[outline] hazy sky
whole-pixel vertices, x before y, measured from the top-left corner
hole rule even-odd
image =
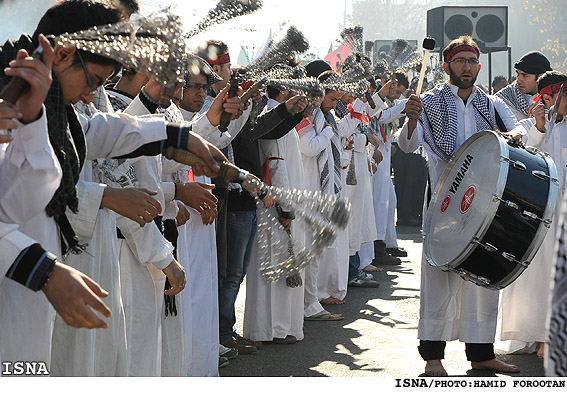
[[[310,43],[311,50],[317,53],[326,54],[331,42],[338,38],[343,25],[345,0],[263,0],[263,8],[250,15],[239,17],[211,29],[195,37],[191,42],[197,43],[206,39],[215,38],[223,40],[228,44],[233,56],[237,56],[241,44],[259,48],[265,40],[271,28],[275,38],[285,35],[288,26],[293,25],[303,32]],[[200,20],[216,4],[218,0],[202,0],[198,1],[190,0],[139,0],[143,14],[151,12],[170,4],[175,6],[174,11],[180,15],[188,27]],[[350,11],[350,1],[347,1],[347,11]]]

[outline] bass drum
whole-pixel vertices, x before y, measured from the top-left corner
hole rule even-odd
[[[539,248],[550,225],[557,199],[558,187],[557,169],[549,155],[531,147],[521,148],[510,146],[501,135],[491,131],[482,131],[469,138],[451,158],[432,195],[424,225],[424,253],[429,265],[459,274],[463,279],[471,281],[480,286],[496,290],[503,288],[512,283],[528,266]]]

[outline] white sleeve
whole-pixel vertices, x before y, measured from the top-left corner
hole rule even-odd
[[[360,124],[361,120],[353,117],[352,118],[350,113],[341,119],[337,120],[338,133],[340,137],[347,137],[354,133],[358,125]],[[354,112],[362,113],[366,104],[359,99],[356,99],[352,105]]]
[[[383,110],[387,108],[387,106],[383,100],[381,98],[378,93],[379,92],[375,92],[372,97],[373,100],[376,106],[373,110],[368,102],[365,105],[365,111],[368,115],[371,118],[377,115]]]
[[[411,153],[415,151],[422,143],[422,135],[423,131],[419,120],[412,134],[411,138],[408,139],[408,121],[407,119],[403,126],[400,130],[397,136],[397,141],[398,145],[403,152],[407,153]]]
[[[129,153],[146,144],[167,139],[166,126],[163,115],[135,116],[123,113],[97,113],[90,118],[79,114],[79,118],[83,127],[85,133],[87,144],[87,159],[114,157],[121,156]]]
[[[535,125],[535,119],[533,118],[524,119],[518,123],[526,130],[527,130],[525,136],[522,138],[527,145],[539,148],[545,143],[546,138],[546,134],[544,131],[543,133],[538,130]],[[547,127],[547,121],[546,123],[546,129]]]
[[[73,213],[68,207],[66,210],[66,215],[76,234],[81,237],[87,239],[91,239],[93,236],[97,218],[99,213],[101,203],[106,185],[94,182],[85,181],[81,179],[77,184],[79,205],[77,214]]]
[[[3,233],[0,237],[0,257],[0,284],[2,283],[8,270],[22,251],[26,248],[38,242],[20,232],[17,225],[2,223],[0,221],[0,233]]]
[[[41,212],[49,202],[60,184],[61,176],[61,167],[49,142],[45,109],[42,116],[34,122],[25,125],[20,123],[18,128],[12,132],[13,139],[11,143],[0,146],[0,222],[22,224]]]
[[[333,137],[333,132],[330,127],[326,127],[318,134],[316,133],[315,128],[313,128],[300,137],[299,145],[301,153],[309,157],[313,157],[317,156],[320,152],[324,150],[329,146],[331,138]]]
[[[524,132],[524,128],[518,122],[514,114],[504,102],[502,99],[496,96],[491,96],[494,106],[502,120],[508,132],[515,131],[522,133]]]
[[[194,122],[191,122],[192,126],[192,131],[204,138],[206,140],[220,149],[227,147],[241,130],[243,128],[249,117],[252,105],[250,105],[239,118],[230,122],[227,132],[222,132],[216,127],[211,124],[205,112],[197,117]]]
[[[405,110],[405,106],[408,99],[402,100],[398,103],[392,107],[384,110],[379,114],[378,122],[381,124],[387,124],[399,119],[399,118],[403,116],[403,111]]]
[[[148,223],[142,228],[137,222],[116,214],[116,224],[124,236],[126,242],[139,262],[143,264],[152,264],[157,268],[161,270],[168,266],[173,261],[173,246],[163,236],[156,225],[152,222]]]

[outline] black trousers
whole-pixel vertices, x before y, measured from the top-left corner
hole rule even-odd
[[[465,351],[467,360],[475,362],[481,362],[495,358],[494,349],[494,345],[491,343],[465,343]],[[444,359],[444,353],[446,342],[444,341],[433,341],[421,340],[418,349],[421,356],[425,361],[432,360],[439,360]]]

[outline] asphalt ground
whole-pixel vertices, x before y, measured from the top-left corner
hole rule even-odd
[[[324,306],[329,311],[343,314],[344,321],[309,321],[304,324],[305,339],[295,344],[287,345],[264,344],[255,354],[240,355],[219,371],[222,377],[313,377],[317,376],[338,377],[372,377],[415,378],[423,375],[424,364],[418,353],[417,329],[419,314],[420,265],[422,250],[422,241],[420,227],[397,227],[399,245],[408,250],[408,255],[399,266],[382,266],[384,271],[373,275],[380,284],[378,288],[349,288],[345,305]],[[474,377],[533,377],[544,376],[543,361],[534,354],[512,355],[496,355],[499,359],[517,365],[522,372],[508,375],[471,369],[464,352],[464,344],[459,342],[449,342],[446,348],[444,365],[450,376],[455,377],[467,376]],[[237,301],[237,329],[241,334],[244,309],[245,287],[243,282]]]

